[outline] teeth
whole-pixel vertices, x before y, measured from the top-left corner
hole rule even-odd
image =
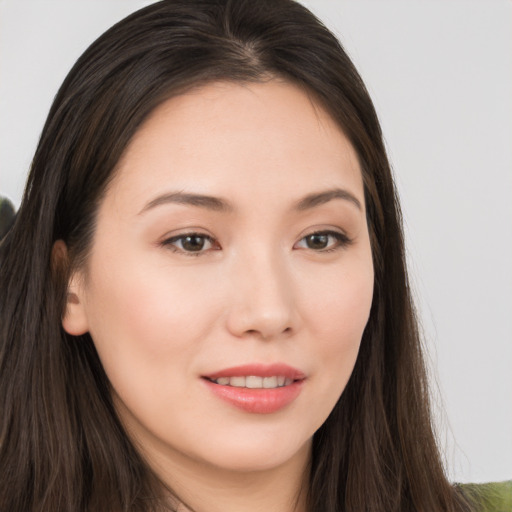
[[[220,385],[228,385],[233,387],[237,387],[253,389],[272,389],[289,385],[293,383],[292,379],[281,376],[259,377],[261,376],[238,376],[234,377],[220,377],[212,381]]]
[[[229,378],[230,382],[229,383],[230,386],[239,387],[246,387],[246,377],[240,376],[242,377],[231,377]]]
[[[278,384],[278,380],[277,377],[273,376],[274,377],[266,377],[261,380],[263,381],[262,383],[264,388],[276,388]]]
[[[252,376],[247,376],[245,379],[245,387],[253,389],[260,388],[264,387],[263,386],[263,379],[262,377]]]

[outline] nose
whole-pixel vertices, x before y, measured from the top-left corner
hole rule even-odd
[[[257,256],[253,254],[240,257],[231,276],[231,290],[230,305],[227,318],[227,328],[234,336],[243,338],[253,337],[265,340],[270,340],[289,336],[297,329],[298,317],[295,305],[295,294],[293,281],[285,264],[276,257],[271,255],[263,255]]]

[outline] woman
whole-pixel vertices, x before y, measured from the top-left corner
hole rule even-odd
[[[336,39],[303,7],[287,0],[258,1],[161,1],[130,16],[105,33],[81,57],[64,82],[52,106],[37,149],[20,211],[1,247],[0,456],[1,472],[0,511],[163,510],[397,511],[468,510],[462,495],[447,482],[431,428],[426,378],[406,273],[399,209],[375,111],[361,79]]]

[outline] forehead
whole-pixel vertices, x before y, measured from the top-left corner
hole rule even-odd
[[[119,192],[131,190],[141,197],[167,186],[186,191],[192,186],[196,192],[211,192],[212,186],[220,195],[228,185],[231,193],[235,183],[241,192],[251,195],[269,188],[283,192],[291,188],[305,193],[314,188],[327,188],[346,184],[362,190],[361,172],[355,150],[331,116],[302,89],[285,81],[271,80],[267,82],[245,84],[220,82],[206,85],[167,100],[154,110],[132,139],[119,163],[112,185]]]

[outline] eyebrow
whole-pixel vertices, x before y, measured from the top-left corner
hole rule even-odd
[[[225,212],[233,211],[233,207],[226,201],[216,197],[205,195],[180,192],[174,192],[172,193],[167,193],[159,196],[147,203],[139,213],[139,215],[144,213],[149,210],[158,206],[166,204],[180,204],[199,207],[214,211]]]
[[[340,199],[348,201],[354,205],[360,210],[363,210],[361,202],[351,193],[344,189],[336,188],[329,190],[310,194],[297,202],[296,207],[297,210],[302,211],[316,207],[329,202],[334,199]]]
[[[180,204],[197,207],[219,212],[232,212],[235,208],[227,201],[218,197],[200,194],[180,192],[172,192],[160,195],[146,204],[139,213],[140,215],[158,206],[166,204]],[[360,210],[362,210],[361,202],[351,193],[344,189],[336,188],[329,190],[310,194],[301,199],[295,204],[294,209],[301,211],[308,210],[327,203],[335,199],[340,199],[345,200],[353,204]]]

